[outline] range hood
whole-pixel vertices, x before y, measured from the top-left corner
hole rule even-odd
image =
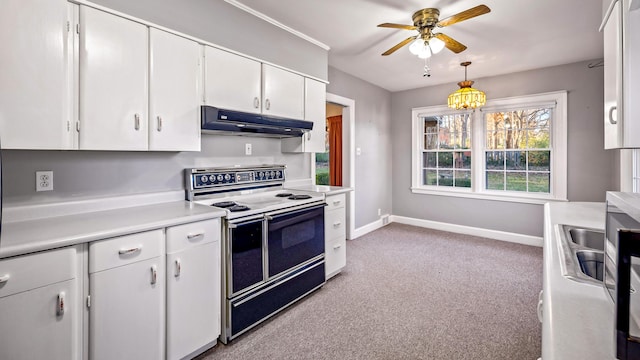
[[[203,105],[201,108],[201,132],[206,133],[236,135],[244,135],[285,138],[288,137],[300,137],[306,132],[312,130],[313,126],[313,122],[309,121],[285,118],[267,115],[242,112],[229,110]]]

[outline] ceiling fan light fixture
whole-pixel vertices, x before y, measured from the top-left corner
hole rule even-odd
[[[465,80],[458,83],[460,89],[450,94],[447,101],[448,107],[456,110],[465,109],[474,109],[486,105],[486,95],[483,91],[473,88],[472,86],[474,82],[467,80],[467,66],[471,64],[471,62],[462,62],[460,65],[465,67]]]
[[[444,41],[443,41],[436,37],[434,37],[429,40],[429,45],[433,54],[437,54],[438,53],[444,49],[445,45]]]

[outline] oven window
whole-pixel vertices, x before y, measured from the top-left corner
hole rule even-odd
[[[268,223],[268,258],[269,278],[291,269],[319,255],[324,253],[324,207],[320,206],[309,210],[304,210],[292,213],[275,216]]]
[[[263,234],[262,220],[247,223],[237,224],[236,228],[230,230],[231,262],[229,265],[231,272],[230,281],[231,293],[237,293],[242,290],[260,282],[264,280],[263,270],[262,234]]]

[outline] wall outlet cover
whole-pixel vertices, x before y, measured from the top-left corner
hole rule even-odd
[[[250,143],[246,143],[245,146],[245,155],[251,155],[252,153],[252,144]]]
[[[53,189],[53,171],[37,171],[36,174],[36,190],[37,192],[44,191],[52,191]]]

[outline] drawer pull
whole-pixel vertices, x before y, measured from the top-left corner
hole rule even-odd
[[[265,106],[266,110],[270,110],[270,101],[271,100],[267,99],[265,101]]]
[[[258,97],[254,97],[253,104],[254,108],[258,109],[260,105],[260,101]]]
[[[127,249],[121,249],[117,252],[121,255],[123,255],[132,254],[141,251],[142,247],[143,246],[138,246],[138,247]]]
[[[180,259],[176,259],[175,262],[175,272],[174,276],[177,277],[179,277],[181,273],[181,261]]]
[[[341,202],[341,200],[334,200],[333,203],[335,205],[339,205]]]
[[[615,125],[617,124],[617,120],[614,120],[613,117],[613,112],[617,110],[617,106],[612,106],[609,110],[608,114],[608,118],[609,122],[613,125]]]
[[[339,227],[342,223],[339,221],[335,222],[333,224],[334,227]]]
[[[204,233],[198,233],[196,234],[188,234],[187,237],[188,240],[192,240],[197,238],[205,236],[204,235]]]
[[[154,285],[156,284],[157,280],[157,267],[156,265],[152,265],[150,271],[151,269],[151,284]]]
[[[334,249],[338,249],[342,247],[342,244],[336,244],[338,245],[334,245],[333,248]]]
[[[162,118],[161,116],[157,116],[157,131],[160,132],[162,131]]]
[[[136,131],[140,130],[140,115],[136,113],[135,115],[134,113],[134,127]]]
[[[0,277],[0,284],[4,284],[4,283],[8,282],[9,278],[10,280],[10,276],[9,274],[5,274],[5,275]]]
[[[62,316],[65,312],[65,306],[66,308],[65,301],[65,292],[60,292],[58,295],[57,301],[57,305],[56,312],[57,316]]]

